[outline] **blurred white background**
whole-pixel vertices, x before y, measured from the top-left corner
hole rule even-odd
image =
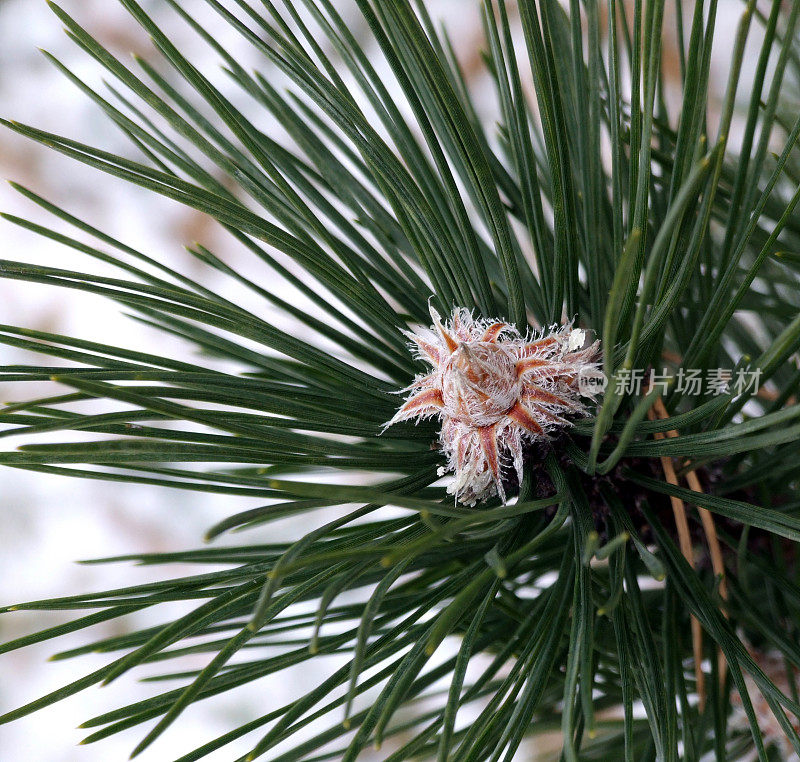
[[[159,570],[129,565],[79,566],[75,560],[126,553],[196,548],[206,528],[227,515],[250,506],[241,500],[148,487],[111,485],[4,469],[0,471],[0,604],[101,589],[158,579]],[[197,240],[222,253],[231,242],[203,215],[84,167],[5,130],[0,133],[0,176],[23,184],[138,249],[187,272],[197,272],[197,264],[182,247]],[[98,66],[72,44],[43,0],[0,0],[0,112],[6,117],[137,158],[129,142],[108,119],[45,59],[38,48],[48,50],[86,81],[98,86],[101,76]],[[76,727],[90,716],[154,694],[155,690],[129,674],[104,689],[94,688],[0,729],[0,761],[7,762],[102,762],[125,759],[145,731],[140,727],[90,746],[75,747],[89,732]],[[117,305],[73,291],[0,280],[0,322],[170,354],[184,354],[188,348],[123,316]],[[302,666],[188,710],[178,723],[140,757],[145,762],[170,760],[285,701],[318,683],[320,666]],[[124,632],[125,623],[117,622],[0,656],[0,713],[17,707],[100,667],[110,657],[48,662],[50,654],[83,644],[89,632],[98,638]],[[61,5],[124,62],[133,51],[147,57],[152,51],[149,41],[120,6],[108,0],[65,0]],[[0,220],[0,257],[76,269],[103,269],[82,255]],[[15,612],[0,617],[0,642],[70,619],[70,613]],[[0,210],[52,225],[40,210],[4,183],[0,188]],[[158,0],[142,4],[190,51],[204,51]],[[308,529],[287,522],[234,540],[289,539]],[[474,48],[465,35],[480,32],[477,12],[452,14],[458,2],[434,3],[467,27],[461,41]],[[240,60],[252,55],[214,15],[208,15],[231,50],[242,49]],[[0,403],[32,397],[30,388],[0,383]],[[244,740],[208,757],[212,762],[233,759],[252,747]],[[0,345],[0,365],[32,360],[16,351]],[[168,610],[130,619],[141,626],[166,620]],[[230,82],[220,75],[217,84],[235,94]],[[19,444],[13,437],[4,441],[5,448]],[[198,14],[206,6],[194,2]]]

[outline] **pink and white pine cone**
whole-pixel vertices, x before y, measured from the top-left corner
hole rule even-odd
[[[514,326],[499,320],[475,319],[467,309],[456,308],[449,320],[443,323],[438,313],[431,307],[432,328],[406,333],[416,356],[431,366],[431,372],[419,375],[405,391],[409,395],[387,427],[404,420],[437,416],[441,421],[440,444],[448,463],[438,473],[455,473],[447,491],[468,506],[484,501],[496,494],[505,502],[502,473],[511,463],[520,481],[523,473],[523,440],[546,440],[553,432],[571,425],[570,419],[588,413],[581,396],[592,398],[604,379],[599,367],[599,340],[584,348],[586,333],[569,323],[524,336]]]

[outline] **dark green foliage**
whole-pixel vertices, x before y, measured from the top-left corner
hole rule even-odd
[[[111,559],[165,565],[162,582],[9,607],[76,610],[78,618],[2,646],[4,652],[174,600],[194,602],[184,617],[60,654],[64,658],[96,651],[115,655],[105,667],[0,718],[6,722],[137,667],[195,652],[208,655],[205,669],[147,678],[182,684],[87,721],[89,743],[144,722],[151,727],[135,751],[148,747],[192,703],[329,653],[353,657],[312,691],[181,757],[188,762],[249,733],[254,749],[246,759],[352,761],[366,745],[396,738],[385,759],[510,760],[528,734],[561,730],[564,760],[735,759],[752,747],[768,758],[743,681],[750,674],[799,754],[800,740],[787,717],[800,711],[795,690],[784,695],[756,657],[773,649],[798,669],[800,496],[798,492],[800,297],[800,156],[798,3],[743,4],[724,95],[710,116],[709,70],[715,54],[716,0],[666,8],[663,0],[600,3],[520,0],[517,17],[501,2],[484,5],[486,64],[496,89],[497,127],[482,124],[446,36],[436,30],[421,1],[354,0],[394,80],[378,72],[331,0],[305,0],[278,8],[269,0],[203,0],[264,59],[261,71],[246,71],[191,14],[190,2],[164,1],[201,36],[246,97],[280,123],[292,140],[280,142],[259,128],[206,78],[134,0],[120,0],[162,54],[157,62],[120,62],[54,4],[72,40],[106,69],[112,85],[98,93],[51,59],[141,149],[141,162],[11,121],[6,126],[74,159],[210,215],[257,258],[263,277],[248,278],[201,244],[189,250],[208,271],[202,284],[16,185],[33,203],[76,229],[75,239],[14,216],[7,219],[120,269],[115,278],[3,260],[1,277],[98,293],[204,351],[185,361],[12,326],[0,326],[0,342],[60,360],[52,365],[5,366],[0,382],[56,381],[70,390],[4,408],[0,436],[41,434],[43,441],[0,453],[0,464],[41,472],[260,498],[266,505],[237,513],[209,530],[208,538],[310,511],[328,511],[331,520],[293,544],[249,545]],[[404,424],[380,433],[417,368],[400,331],[427,318],[429,298],[445,314],[456,304],[527,327],[574,317],[602,338],[610,386],[593,419],[580,422],[546,454],[532,454],[516,504],[462,508],[436,486],[435,424]],[[646,421],[655,394],[638,398],[617,389],[627,370],[759,367],[768,394],[665,395],[670,421]],[[686,500],[699,554],[707,552],[693,505],[715,513],[727,563],[728,604],[703,558],[694,571],[681,555],[666,494]],[[214,282],[231,278],[338,349],[332,354],[222,297]],[[710,495],[667,485],[657,459],[692,460]],[[689,615],[704,628],[708,696],[702,712],[695,695]],[[661,70],[664,13],[678,24],[680,81],[669,81]],[[277,274],[315,304],[308,315],[270,289]],[[752,731],[728,727],[731,694],[739,689]],[[272,749],[312,722],[317,734],[278,757]],[[456,655],[431,668],[429,656],[450,636],[458,636]],[[342,486],[334,472],[375,473],[371,486]],[[175,579],[167,565],[176,561],[214,567]],[[86,412],[93,398],[116,403],[115,412]],[[81,430],[93,437],[59,444],[57,432]],[[469,726],[456,715],[469,702],[480,708]],[[717,648],[728,662],[726,685],[718,684]],[[756,61],[752,81],[740,81],[746,55]],[[480,653],[481,672],[467,680],[467,664]],[[740,154],[727,146],[732,129],[742,138]],[[317,613],[298,613],[294,603],[312,601]],[[360,602],[339,602],[345,591],[360,591]],[[383,506],[403,508],[401,519],[384,514]],[[241,370],[220,370],[219,357]],[[378,686],[372,705],[360,698]],[[680,109],[668,107],[677,87]]]

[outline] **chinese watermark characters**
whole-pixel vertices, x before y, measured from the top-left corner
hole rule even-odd
[[[590,386],[595,394],[606,390],[610,382],[614,382],[616,394],[638,396],[655,388],[663,397],[672,386],[675,392],[685,396],[717,396],[727,393],[737,396],[744,394],[756,394],[760,388],[762,370],[749,365],[732,370],[725,368],[710,368],[704,375],[701,369],[678,368],[672,375],[666,368],[659,370],[630,369],[622,368],[610,380],[602,374],[595,373],[585,378],[579,377],[579,387]]]

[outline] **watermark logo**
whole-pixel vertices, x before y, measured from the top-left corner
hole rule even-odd
[[[592,368],[588,369],[582,367],[578,374],[578,385],[579,393],[583,396],[594,398],[596,396],[604,393],[608,383],[608,379],[601,370]]]
[[[755,394],[760,389],[762,369],[747,366],[734,369],[712,368],[703,373],[701,369],[678,368],[673,375],[665,367],[661,371],[638,369],[619,369],[614,375],[612,379],[608,379],[601,370],[593,368],[581,369],[577,378],[579,392],[584,396],[592,397],[604,393],[608,386],[612,384],[617,395],[627,395],[638,396],[654,388],[664,397],[672,387],[676,393],[686,396],[717,396],[727,393],[736,396],[748,393]]]

